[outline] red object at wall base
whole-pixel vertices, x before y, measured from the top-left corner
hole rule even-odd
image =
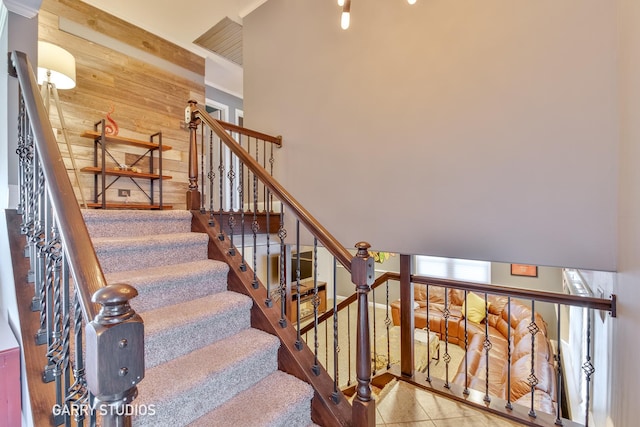
[[[21,425],[21,400],[20,377],[20,349],[12,331],[9,327],[5,320],[0,320],[0,427],[13,427]]]

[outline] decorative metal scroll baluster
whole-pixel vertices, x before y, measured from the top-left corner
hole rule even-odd
[[[427,337],[429,337],[430,331],[429,312],[429,308],[430,304],[429,303],[427,303],[425,308],[426,308],[426,323]],[[431,383],[430,367],[431,363],[427,363],[427,372],[426,381],[430,383]],[[425,285],[426,291],[426,301],[428,302],[430,300],[429,297],[429,285]],[[430,362],[431,360],[430,347],[431,346],[427,345],[427,349],[428,361]]]
[[[488,328],[489,324],[488,319],[488,297],[487,293],[484,294],[485,314],[485,319],[487,319],[485,322],[485,338],[483,346],[485,351],[485,395],[483,400],[487,403],[491,401],[489,394],[489,371],[490,359],[489,354],[492,347]],[[466,303],[465,306],[466,309]]]
[[[267,276],[266,285],[266,291],[267,297],[264,304],[268,307],[272,307],[273,303],[271,296],[271,285],[270,262],[266,262],[266,278]],[[268,231],[266,234],[266,240],[267,260],[270,260],[270,234]],[[266,221],[266,226],[267,230],[270,230],[270,217],[269,212],[267,212]],[[282,269],[279,276],[282,278],[284,272]],[[281,260],[282,258],[282,251],[283,245],[281,245]],[[277,292],[279,293],[279,287]]]
[[[231,256],[235,256],[234,233],[235,224],[236,222],[234,214],[235,209],[234,204],[234,185],[236,173],[233,167],[233,155],[232,153],[229,166],[229,170],[227,174],[229,181],[229,190],[230,194],[229,196],[230,208],[228,221],[230,229],[230,242],[229,253]]]
[[[334,368],[334,372],[333,390],[331,398],[334,403],[338,403],[340,394],[338,389],[339,381],[339,357],[340,349],[339,344],[338,321],[337,298],[337,262],[335,258],[333,258],[333,332]]]
[[[62,303],[62,322],[61,351],[60,355],[62,363],[61,367],[62,375],[62,383],[56,386],[62,388],[62,394],[64,399],[61,403],[64,408],[66,405],[66,397],[71,384],[70,380],[71,372],[70,338],[71,332],[71,318],[70,301],[71,299],[69,281],[69,271],[65,253],[61,250],[61,266],[62,270],[61,279]],[[67,418],[66,426],[70,426],[70,420]]]
[[[376,311],[375,300],[376,302],[375,293],[375,287],[372,290],[372,296],[373,300],[372,311],[373,335],[373,357],[372,374],[375,375],[377,371],[377,365],[378,357],[376,341],[377,341],[376,324]]]
[[[255,159],[258,164],[259,162],[259,142],[258,137],[254,138],[255,142]],[[258,194],[259,194],[259,189],[260,183],[261,182],[256,179],[253,184],[257,187],[253,190]],[[258,195],[256,198],[259,200]],[[257,206],[255,208],[257,211]]]
[[[444,387],[448,389],[450,388],[449,377],[449,364],[451,360],[451,357],[448,352],[449,330],[448,326],[449,322],[450,312],[448,298],[448,288],[446,288],[444,298],[444,307],[443,316],[445,324],[445,354],[443,355],[443,359],[445,362],[445,380]]]
[[[313,253],[313,271],[314,291],[314,295],[312,301],[313,306],[314,322],[314,364],[312,367],[312,372],[316,375],[320,375],[320,368],[318,360],[318,351],[319,347],[318,336],[318,308],[319,304],[318,287],[317,278],[318,274],[317,263],[317,238],[314,238]],[[300,254],[297,256],[300,257]]]
[[[45,269],[44,261],[46,241],[45,210],[45,204],[44,191],[45,185],[44,180],[44,176],[42,168],[38,166],[38,178],[36,182],[37,189],[36,218],[34,225],[34,235],[32,240],[35,250],[36,263],[35,266],[35,277],[36,289],[39,290],[40,304],[40,327],[36,335],[36,344],[41,345],[47,343],[48,339],[47,327],[48,317],[47,315],[50,310],[51,304],[49,294],[51,289],[50,284],[46,282],[44,275]],[[36,156],[36,163],[39,162],[38,156]]]
[[[507,337],[508,365],[506,366],[511,366],[512,357],[511,350],[511,343],[513,339],[511,329],[511,297],[508,297],[507,306],[508,321],[507,322]],[[507,399],[506,408],[509,410],[513,409],[511,398],[511,369],[507,369]]]
[[[464,360],[465,366],[465,375],[463,395],[467,395],[471,394],[468,388],[468,353],[467,355],[468,349],[468,306],[465,302],[464,309],[464,318],[465,348],[464,346],[465,354]],[[467,301],[468,292],[466,289],[464,292],[464,301]]]
[[[69,411],[70,414],[74,415],[74,419],[79,427],[83,427],[87,412],[79,409],[84,408],[89,408],[89,394],[86,385],[86,378],[84,362],[82,351],[75,351],[73,367],[74,382],[67,391],[67,396],[65,400],[65,406],[68,408],[74,408],[74,411]],[[83,348],[82,310],[80,304],[80,297],[76,289],[75,295],[74,324],[75,346],[76,350]]]
[[[390,300],[389,297],[389,280],[386,280],[385,284],[386,294],[386,298],[385,303],[386,301],[385,326],[386,330],[387,358],[387,362],[386,369],[390,369],[391,365],[390,346],[390,329],[392,321],[389,315]],[[427,336],[429,336],[428,327],[428,321],[427,324]],[[430,358],[428,355],[428,361]]]
[[[219,223],[220,231],[217,238],[221,241],[224,241],[223,226],[223,213],[224,209],[223,192],[225,171],[225,167],[223,157],[223,145],[221,141],[219,144],[219,163],[218,167],[219,175],[219,207],[220,211],[219,216]]]
[[[589,426],[590,395],[591,389],[591,377],[595,372],[595,368],[591,361],[591,323],[592,313],[587,311],[586,344],[586,359],[582,366],[582,368],[585,374],[586,383],[585,412],[585,427]]]
[[[240,271],[246,271],[245,252],[245,216],[244,193],[244,163],[240,162],[240,176],[238,188],[239,193],[238,194],[240,204],[241,214],[241,258]]]
[[[258,289],[259,283],[257,277],[257,234],[259,230],[259,224],[257,220],[256,208],[258,201],[257,184],[258,178],[254,173],[253,178],[253,220],[252,224],[253,240],[253,278],[252,285],[254,289]],[[284,267],[281,267],[281,273],[284,271]],[[283,275],[281,274],[281,283]],[[285,257],[281,257],[282,261]]]
[[[61,387],[62,363],[62,355],[63,351],[62,342],[62,311],[61,276],[62,250],[60,238],[55,221],[54,219],[51,230],[51,238],[48,243],[46,249],[47,281],[51,283],[53,296],[52,324],[48,349],[46,356],[48,362],[43,376],[46,382],[56,380],[56,403],[61,406],[63,398]],[[58,425],[61,423],[54,423]]]
[[[560,339],[556,346],[556,353],[554,357],[556,364],[556,416],[555,425],[563,425],[562,416],[562,406],[561,402],[562,396],[562,375],[563,369],[562,365],[561,350]],[[557,316],[557,337],[561,337],[561,313],[562,311],[558,305]]]
[[[210,227],[215,225],[214,216],[214,199],[213,195],[214,191],[214,187],[215,171],[213,163],[213,149],[214,141],[213,132],[211,129],[209,132],[209,154],[208,161],[209,163],[208,174],[207,174],[209,182],[209,219],[208,223]],[[204,133],[204,123],[203,125],[203,135]],[[203,188],[204,186],[204,180],[203,182]]]
[[[534,406],[535,391],[535,387],[538,383],[538,380],[535,374],[535,353],[534,349],[535,341],[535,335],[540,331],[535,321],[535,300],[531,300],[531,323],[529,324],[528,329],[531,335],[531,372],[528,378],[528,382],[531,388],[531,407],[529,412],[529,416],[536,417],[536,414]]]
[[[263,151],[262,155],[263,159],[263,167],[266,171],[267,168],[266,161],[266,156],[267,152],[266,147],[266,141],[262,139],[263,145]],[[263,201],[264,205],[264,209],[267,210],[268,208],[267,201],[268,193],[266,185],[263,184],[263,197],[264,197]]]
[[[269,161],[270,165],[270,175],[273,176],[273,172],[274,164],[275,161],[273,153],[274,153],[273,148],[273,144],[270,144],[270,157]],[[270,195],[271,199],[271,208],[273,208],[273,196],[272,194]]]
[[[348,375],[347,386],[350,386],[351,382],[352,374],[351,368],[352,364],[351,362],[352,358],[351,353],[352,355],[351,348],[351,317],[350,313],[351,309],[351,305],[347,305],[347,336],[348,344],[347,342],[348,356]]]
[[[279,291],[280,295],[281,319],[280,317],[279,323],[282,328],[285,328],[287,324],[286,315],[286,279],[285,274],[281,274],[280,277]],[[287,231],[284,226],[284,207],[282,206],[280,210],[280,221],[278,233],[278,237],[280,238],[281,252],[281,266],[284,262],[285,252],[285,239],[287,236]],[[284,272],[284,266],[281,270],[281,272]],[[299,252],[298,255],[299,258]]]
[[[296,308],[297,330],[297,337],[295,345],[296,349],[299,351],[303,349],[303,343],[300,332],[301,328],[301,322],[300,318],[301,312],[300,302],[301,304],[300,285],[300,256],[296,256]],[[300,221],[296,219],[296,253],[300,255]],[[281,277],[283,273],[281,270]],[[281,258],[282,261],[282,255]]]
[[[23,214],[26,206],[26,193],[24,192],[26,163],[26,143],[25,138],[27,133],[25,129],[26,117],[24,102],[20,93],[19,99],[18,118],[18,142],[16,152],[19,158],[19,170],[18,183],[20,191],[17,209],[17,213],[21,215]]]
[[[205,156],[206,158],[205,151],[205,128],[203,123],[201,135],[201,181],[203,187],[203,191],[201,191],[201,202],[200,213],[206,213],[205,206],[205,193],[204,189],[205,181]]]

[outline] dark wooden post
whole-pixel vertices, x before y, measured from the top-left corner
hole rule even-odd
[[[190,135],[189,150],[189,155],[188,159],[189,163],[188,170],[189,176],[188,174],[189,183],[188,190],[186,194],[186,200],[187,210],[195,210],[200,209],[200,193],[198,189],[198,164],[197,141],[197,129],[202,120],[195,117],[193,110],[197,107],[197,102],[193,100],[190,100],[185,110],[185,122],[188,126]]]
[[[136,289],[127,284],[114,284],[100,289],[92,296],[92,301],[101,305],[101,310],[94,320],[86,326],[86,375],[88,388],[95,397],[97,414],[102,416],[102,427],[130,427],[132,410],[126,410],[137,395],[137,384],[144,378],[144,327],[142,319],[130,306],[128,301],[137,295]]]
[[[411,256],[407,255],[400,255],[400,295],[401,351],[401,372],[403,376],[412,376],[414,369],[414,329],[415,325],[414,312],[414,290],[411,281],[412,263]]]
[[[351,278],[356,287],[358,306],[357,318],[356,369],[357,381],[356,396],[353,401],[352,422],[354,426],[375,427],[375,401],[372,397],[370,384],[371,380],[371,365],[370,332],[368,313],[368,294],[375,278],[373,257],[368,256],[370,245],[365,242],[360,242],[355,245],[358,251],[351,263]]]

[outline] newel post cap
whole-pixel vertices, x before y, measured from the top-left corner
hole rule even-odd
[[[97,323],[106,324],[119,323],[135,315],[129,304],[129,300],[137,296],[138,292],[133,286],[126,284],[113,284],[102,288],[95,292],[92,296],[92,302],[100,304],[102,307],[96,318]]]

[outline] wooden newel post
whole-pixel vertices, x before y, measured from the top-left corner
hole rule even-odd
[[[195,110],[197,106],[197,102],[193,100],[190,100],[185,110],[185,122],[188,126],[190,135],[189,152],[189,164],[188,168],[189,174],[188,176],[189,182],[188,190],[186,194],[186,198],[187,210],[196,210],[200,209],[200,193],[198,189],[198,164],[197,141],[197,129],[201,122],[200,118],[195,117]]]
[[[129,300],[137,295],[136,289],[127,284],[115,284],[99,289],[92,297],[92,301],[101,305],[101,310],[94,320],[86,326],[86,376],[88,388],[95,397],[95,412],[102,417],[102,427],[131,427],[131,415],[137,413],[130,404],[137,397],[137,385],[144,377],[144,327],[142,319],[129,305]]]
[[[368,250],[371,246],[366,242],[360,242],[355,245],[358,251],[351,263],[351,278],[356,287],[358,307],[357,316],[356,370],[357,380],[356,396],[353,401],[352,422],[354,426],[364,426],[371,427],[375,426],[375,401],[372,397],[370,384],[371,380],[371,365],[370,330],[368,312],[368,294],[375,278],[374,269],[374,258],[369,256]]]

